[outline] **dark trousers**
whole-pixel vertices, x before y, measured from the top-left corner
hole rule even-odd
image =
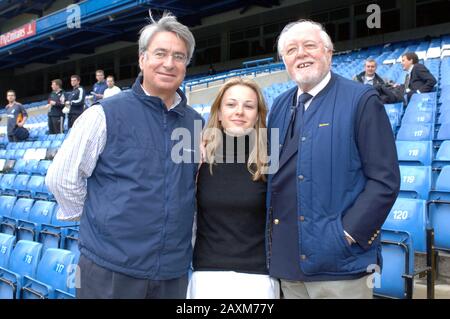
[[[11,142],[18,142],[18,140],[15,135],[8,135],[8,141]]]
[[[185,299],[187,290],[188,280],[187,274],[179,278],[168,280],[151,280],[134,278],[120,273],[114,272],[99,266],[81,254],[78,265],[80,273],[80,288],[77,288],[77,298],[80,299]]]
[[[69,129],[72,128],[73,125],[76,120],[81,114],[68,114],[68,125]]]
[[[48,122],[49,134],[58,134],[63,133],[64,117],[62,116],[49,116],[48,118]]]

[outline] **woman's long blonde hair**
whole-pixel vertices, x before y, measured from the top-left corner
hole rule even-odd
[[[223,97],[226,91],[233,86],[240,85],[248,87],[256,93],[258,105],[257,113],[258,113],[257,121],[254,128],[257,142],[251,143],[250,147],[253,146],[250,151],[247,165],[248,171],[253,175],[253,181],[265,180],[265,173],[268,164],[266,119],[267,111],[266,103],[259,87],[255,82],[249,79],[241,78],[232,78],[225,83],[221,88],[211,107],[210,114],[208,121],[203,132],[203,141],[206,151],[206,162],[210,164],[210,171],[212,174],[212,167],[216,162],[215,155],[218,148],[222,143],[222,135],[223,127],[219,119],[219,113]]]

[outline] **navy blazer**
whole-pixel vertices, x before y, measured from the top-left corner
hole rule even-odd
[[[430,72],[423,64],[417,63],[416,65],[415,63],[411,73],[409,85],[409,89],[415,93],[418,91],[424,93],[432,91],[434,87],[437,82],[434,76]]]

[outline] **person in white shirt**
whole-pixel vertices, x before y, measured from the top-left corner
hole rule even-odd
[[[104,91],[103,98],[106,98],[114,95],[121,92],[121,90],[119,87],[115,86],[114,77],[111,75],[109,75],[106,80],[107,85],[107,89]]]

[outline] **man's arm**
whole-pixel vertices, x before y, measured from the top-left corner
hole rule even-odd
[[[20,104],[20,112],[22,115],[22,120],[16,124],[20,127],[23,127],[28,117],[28,113],[27,112],[23,106],[24,105]]]
[[[85,197],[87,192],[86,180],[90,177],[96,165],[99,156],[102,152],[106,143],[106,121],[103,109],[99,104],[88,109],[80,116],[81,120],[76,121],[68,137],[64,142],[61,147],[48,170],[45,181],[48,188],[54,195],[59,205],[59,209],[57,213],[57,218],[63,220],[74,220],[79,219],[83,211]]]
[[[400,173],[394,137],[384,106],[378,96],[374,95],[372,90],[361,99],[356,118],[356,139],[362,164],[362,169],[367,179],[365,187],[354,203],[348,210],[343,218],[343,228],[363,249],[369,249],[374,238],[376,238],[381,227],[394,203],[399,191],[400,183]]]

